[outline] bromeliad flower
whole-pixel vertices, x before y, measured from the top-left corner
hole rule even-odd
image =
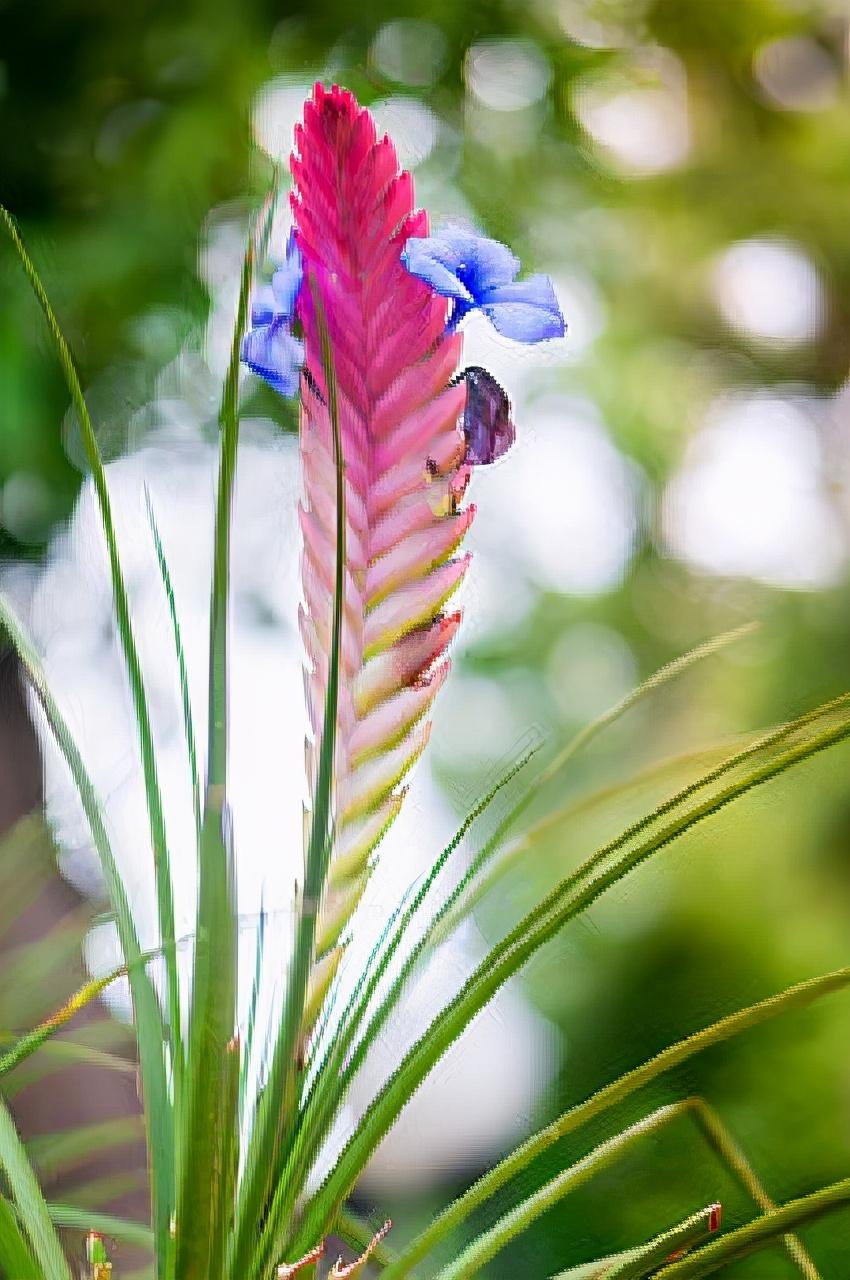
[[[291,397],[297,393],[304,356],[303,343],[292,334],[291,326],[303,277],[303,262],[295,237],[291,234],[288,242],[285,262],[274,274],[270,285],[260,286],[255,293],[251,311],[252,328],[245,336],[242,347],[242,359],[252,371],[264,379],[282,396]]]
[[[408,238],[402,256],[402,261],[410,273],[431,285],[438,293],[452,300],[447,330],[452,333],[466,314],[475,309],[483,311],[500,334],[517,341],[531,343],[565,335],[566,326],[549,276],[538,274],[521,281],[516,279],[521,263],[504,244],[461,227],[449,225],[433,236]]]
[[[371,115],[347,91],[317,87],[295,135],[293,217],[306,279],[296,301],[305,344],[300,437],[305,497],[301,517],[304,542],[302,631],[310,665],[306,687],[314,738],[308,760],[314,782],[330,662],[332,603],[337,539],[333,434],[316,299],[320,299],[332,351],[345,470],[346,564],[335,770],[336,836],[316,954],[330,953],[364,889],[374,849],[404,798],[401,782],[428,742],[430,707],[448,672],[444,653],[461,619],[443,609],[465,575],[469,557],[455,554],[474,516],[474,507],[458,507],[469,477],[463,426],[468,384],[453,382],[463,338],[446,334],[447,303],[437,291],[404,269],[400,253],[411,236],[428,234],[426,214],[414,211],[412,177],[399,169],[395,150],[388,137],[378,138]]]

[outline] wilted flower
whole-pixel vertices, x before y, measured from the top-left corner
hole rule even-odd
[[[427,282],[440,294],[453,301],[447,327],[451,333],[467,313],[474,309],[482,310],[501,334],[516,341],[532,343],[565,335],[566,326],[549,276],[539,274],[522,281],[516,279],[521,265],[518,258],[500,242],[450,224],[434,236],[408,238],[402,256],[403,263],[412,274]]]
[[[465,461],[471,465],[487,465],[495,461],[506,453],[515,440],[515,428],[511,415],[511,407],[507,394],[495,378],[480,366],[469,366],[462,374],[467,386],[467,398],[463,421],[466,449]]]

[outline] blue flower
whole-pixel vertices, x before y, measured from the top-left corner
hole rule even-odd
[[[284,263],[274,274],[270,285],[264,285],[257,289],[252,300],[251,315],[252,329],[244,336],[241,353],[242,360],[255,373],[264,379],[281,395],[288,397],[297,394],[304,355],[303,343],[292,335],[291,328],[296,302],[303,276],[303,263],[294,235],[290,234]]]
[[[486,314],[498,332],[517,341],[531,343],[565,335],[566,326],[550,279],[544,275],[534,275],[523,281],[516,280],[521,263],[504,244],[451,224],[434,236],[409,238],[402,253],[402,262],[411,273],[429,284],[439,293],[453,301],[447,328],[452,332],[468,312],[477,308]]]

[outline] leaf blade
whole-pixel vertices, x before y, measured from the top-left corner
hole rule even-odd
[[[382,1089],[356,1129],[332,1171],[309,1203],[297,1243],[321,1233],[326,1214],[332,1215],[353,1184],[365,1162],[407,1100],[464,1027],[513,973],[517,972],[534,952],[605,892],[656,852],[737,798],[811,756],[850,736],[850,695],[845,695],[778,729],[753,746],[748,747],[656,809],[588,859],[589,866],[600,873],[582,883],[584,866],[564,880],[490,952],[454,999],[437,1016]],[[741,775],[723,787],[728,773]]]
[[[51,691],[36,653],[5,598],[0,594],[0,623],[9,637],[75,783],[98,856],[113,909],[121,947],[127,966],[137,1024],[137,1034],[151,1165],[152,1193],[158,1248],[167,1248],[173,1197],[173,1152],[170,1135],[171,1105],[167,1084],[163,1052],[166,1036],[160,1007],[146,965],[147,958],[142,951],[122,880],[117,867],[102,813],[100,801],[77,745]]]
[[[665,1266],[656,1273],[658,1280],[697,1280],[715,1273],[730,1263],[777,1242],[780,1237],[796,1230],[805,1224],[850,1205],[850,1177],[829,1185],[809,1195],[793,1200],[708,1244],[691,1255]]]
[[[90,468],[107,549],[117,628],[127,669],[136,720],[154,862],[158,919],[165,963],[168,1019],[176,1086],[178,1090],[182,1066],[180,999],[176,956],[173,895],[165,820],[150,716],[112,513],[111,503],[102,456],[73,360],[42,282],[8,211],[0,205],[0,214],[28,281],[45,318],[80,424],[86,456]]]
[[[71,1275],[37,1180],[6,1104],[0,1098],[0,1164],[3,1168],[18,1217],[45,1280],[71,1280]]]

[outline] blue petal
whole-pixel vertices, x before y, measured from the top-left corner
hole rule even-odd
[[[511,282],[520,268],[519,260],[501,243],[451,223],[432,237],[411,238],[406,245],[401,259],[410,271],[429,283],[438,292],[447,297],[463,298],[479,305],[486,290]]]
[[[566,325],[550,279],[544,275],[535,275],[526,280],[504,285],[488,291],[481,307],[499,333],[514,340],[526,343],[535,343],[547,339],[563,337],[566,331]]]
[[[472,294],[480,304],[485,294],[493,288],[506,285],[513,281],[520,269],[520,261],[508,248],[499,241],[476,235],[468,237],[465,254],[460,274],[468,286]]]
[[[251,322],[253,326],[267,325],[273,320],[277,309],[275,297],[271,285],[264,284],[257,287],[253,294],[251,306]]]
[[[471,295],[456,273],[457,262],[451,248],[438,237],[411,237],[407,241],[400,260],[410,273],[429,284],[435,291],[443,296],[470,301]]]
[[[520,262],[512,252],[499,241],[486,237],[456,224],[449,224],[430,240],[439,247],[440,259],[453,268],[477,301],[484,290],[512,281],[520,269]]]
[[[270,324],[252,329],[243,339],[241,355],[243,362],[255,373],[266,381],[282,396],[291,397],[297,393],[299,386],[300,370],[304,356],[303,343],[293,337],[283,322],[274,321]]]
[[[274,273],[271,286],[276,305],[276,313],[289,320],[293,317],[296,301],[303,279],[303,265],[302,256],[295,240],[294,233],[291,233],[288,241],[285,263]]]

